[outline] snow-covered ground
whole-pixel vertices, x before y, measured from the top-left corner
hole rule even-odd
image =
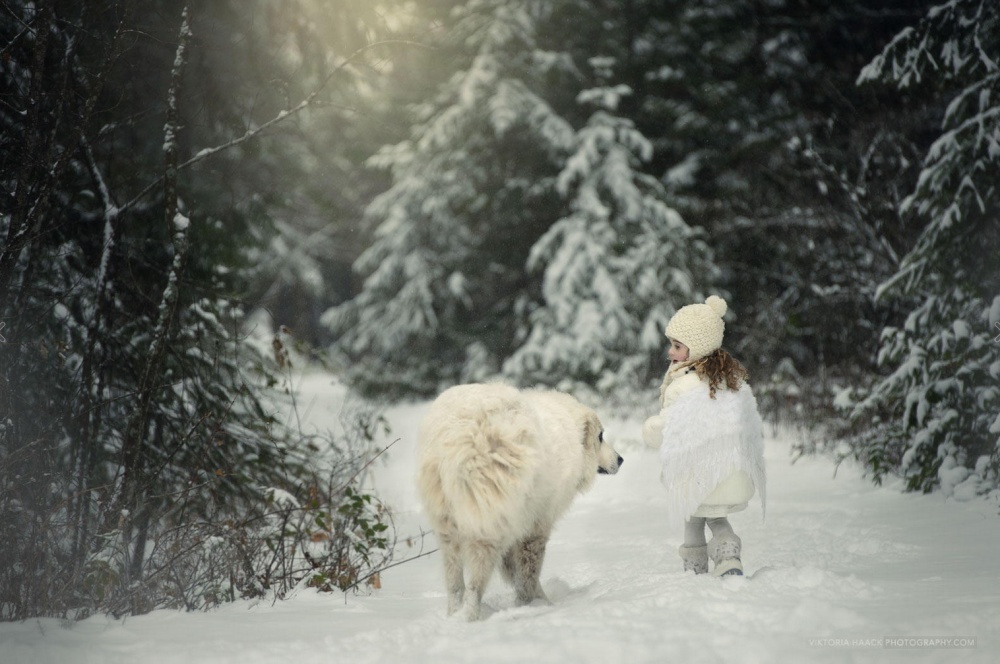
[[[435,662],[600,662],[754,663],[819,662],[994,662],[1000,654],[1000,520],[996,503],[980,500],[962,503],[902,493],[896,484],[875,488],[854,469],[811,458],[789,463],[790,432],[768,440],[769,497],[766,523],[761,522],[759,504],[730,519],[743,539],[747,578],[720,579],[683,573],[676,552],[681,533],[666,530],[655,452],[639,447],[639,420],[600,413],[626,462],[618,476],[599,478],[593,491],[579,498],[554,533],[541,578],[553,605],[515,608],[512,591],[496,579],[485,597],[487,620],[473,625],[446,618],[440,558],[436,553],[385,571],[381,589],[369,595],[318,594],[308,590],[280,603],[237,603],[207,614],[164,611],[120,621],[98,616],[72,625],[49,619],[0,625],[0,661],[4,664],[150,664]],[[423,524],[412,484],[415,431],[426,404],[393,407],[387,414],[393,429],[387,440],[400,439],[372,478],[382,496],[394,506],[401,537],[420,533]],[[320,375],[302,382],[309,420],[324,428],[338,416],[341,391]]]

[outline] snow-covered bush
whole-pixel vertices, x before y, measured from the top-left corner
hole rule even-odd
[[[150,573],[142,577],[141,590],[116,598],[105,598],[98,608],[121,614],[133,609],[121,601],[143,601],[142,610],[162,607],[190,610],[209,609],[231,600],[261,598],[282,599],[301,586],[328,592],[354,590],[364,587],[379,587],[379,571],[391,562],[394,544],[390,513],[373,495],[360,489],[356,482],[336,472],[325,479],[317,476],[285,489],[267,487],[256,502],[239,515],[223,511],[208,520],[181,524],[155,536],[149,556]],[[100,565],[105,582],[113,581],[112,566]]]

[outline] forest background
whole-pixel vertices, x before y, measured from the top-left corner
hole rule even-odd
[[[345,589],[374,584],[393,551],[391,515],[359,487],[382,400],[425,397],[455,382],[501,377],[520,384],[557,386],[600,404],[650,405],[665,364],[663,327],[676,308],[716,292],[730,300],[726,347],[748,366],[762,406],[772,420],[807,427],[800,451],[859,458],[877,483],[888,473],[905,476],[909,489],[969,497],[996,490],[1000,465],[1000,224],[1000,9],[993,1],[654,0],[294,0],[134,1],[2,0],[0,9],[0,542],[0,618],[139,613],[159,606],[206,607],[237,597],[279,595],[300,584]],[[305,356],[324,364],[361,395],[340,432],[308,436],[272,416],[274,399],[290,399],[289,363]]]

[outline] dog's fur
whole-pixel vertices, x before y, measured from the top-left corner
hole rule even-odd
[[[495,567],[500,566],[504,577],[514,585],[518,605],[547,600],[539,581],[545,549],[552,528],[577,494],[590,488],[597,473],[615,474],[623,460],[604,439],[601,424],[595,413],[567,394],[548,391],[522,391],[500,384],[473,384],[449,388],[436,399],[424,420],[420,434],[418,487],[427,515],[438,537],[444,561],[449,616],[460,609],[465,620],[480,619],[482,595]]]

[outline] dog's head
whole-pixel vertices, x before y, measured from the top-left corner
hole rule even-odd
[[[596,415],[591,413],[588,417],[584,435],[584,445],[595,453],[598,473],[611,475],[616,474],[623,463],[623,459],[606,439],[602,425]]]

